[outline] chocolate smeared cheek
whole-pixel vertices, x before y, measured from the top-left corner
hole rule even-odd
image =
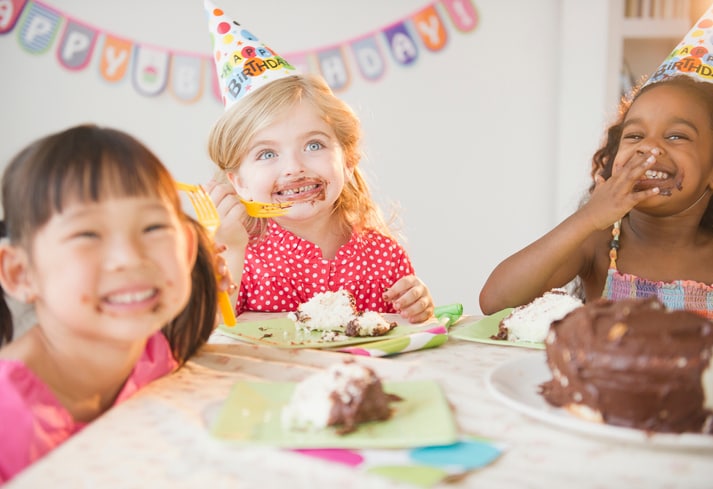
[[[685,173],[686,172],[681,171],[677,176],[675,180],[674,179],[674,184],[675,188],[679,191],[683,191],[683,187],[682,183],[684,179]],[[672,189],[668,189],[668,194],[665,195],[671,195],[672,191]]]

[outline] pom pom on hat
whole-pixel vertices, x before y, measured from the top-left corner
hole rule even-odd
[[[709,7],[683,39],[646,82],[645,85],[658,82],[677,75],[685,75],[693,77],[701,81],[713,82],[713,7]]]
[[[228,17],[223,10],[215,6],[208,0],[204,0],[204,7],[207,14],[213,49],[213,58],[220,86],[223,102],[226,110],[251,92],[277,79],[298,74],[297,70],[249,31]]]

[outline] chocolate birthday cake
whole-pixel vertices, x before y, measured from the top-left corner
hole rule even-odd
[[[340,435],[354,431],[359,424],[371,421],[381,421],[389,419],[393,413],[389,403],[401,400],[398,396],[384,392],[380,379],[373,370],[352,361],[332,365],[325,370],[309,377],[297,384],[290,401],[282,410],[282,422],[286,429],[302,431],[311,431],[323,429],[329,426],[336,426]]]
[[[689,432],[713,434],[713,323],[701,316],[687,311],[668,311],[656,298],[613,301],[601,299],[574,310],[562,319],[553,323],[545,341],[547,361],[553,378],[540,386],[542,395],[552,405],[565,408],[578,416],[592,421],[656,432],[678,433]]]

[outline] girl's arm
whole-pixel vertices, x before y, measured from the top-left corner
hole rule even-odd
[[[242,223],[245,211],[230,183],[222,183],[212,180],[204,186],[217,208],[221,219],[221,224],[216,233],[215,240],[220,246],[224,244],[225,248],[221,254],[230,273],[231,280],[236,284],[240,284],[242,278],[245,253],[249,238],[246,230]],[[235,304],[237,297],[237,286],[231,295],[231,302]]]
[[[635,192],[634,186],[655,162],[655,155],[635,155],[617,169],[607,181],[597,174],[595,178],[595,187],[587,203],[551,231],[530,245],[501,262],[491,274],[480,293],[480,306],[483,314],[491,314],[507,307],[513,307],[528,303],[552,288],[563,286],[578,275],[585,273],[591,265],[596,248],[595,232],[607,229],[642,201],[659,193],[657,188]]]
[[[480,309],[485,314],[491,314],[508,307],[514,307],[528,303],[552,288],[564,286],[582,271],[589,262],[591,257],[585,250],[592,247],[584,244],[597,229],[585,215],[578,211],[566,219],[562,223],[533,243],[502,261],[491,273],[480,293]]]

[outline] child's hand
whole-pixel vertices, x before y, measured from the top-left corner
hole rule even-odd
[[[416,323],[425,321],[431,318],[433,314],[434,306],[433,301],[427,288],[423,282],[414,275],[410,275],[401,278],[384,293],[384,300],[392,302],[395,310],[403,317],[407,319],[412,323]]]
[[[247,244],[249,240],[248,233],[243,225],[242,220],[245,215],[245,210],[232,186],[228,183],[222,183],[212,180],[203,186],[216,206],[221,220],[221,224],[216,233],[215,242],[226,244],[230,249],[243,249]]]
[[[588,214],[596,229],[602,230],[607,228],[620,219],[640,203],[650,197],[659,194],[661,190],[657,187],[643,190],[635,189],[636,184],[641,180],[647,170],[651,168],[656,162],[657,153],[655,149],[651,152],[642,154],[636,153],[629,159],[621,164],[614,163],[613,174],[607,181],[599,173],[595,177],[595,187],[589,200],[580,210]]]
[[[230,295],[237,291],[237,284],[232,280],[232,276],[226,260],[222,253],[228,248],[224,245],[220,244],[214,244],[215,256],[215,272],[218,279],[218,287],[220,291],[225,291]]]

